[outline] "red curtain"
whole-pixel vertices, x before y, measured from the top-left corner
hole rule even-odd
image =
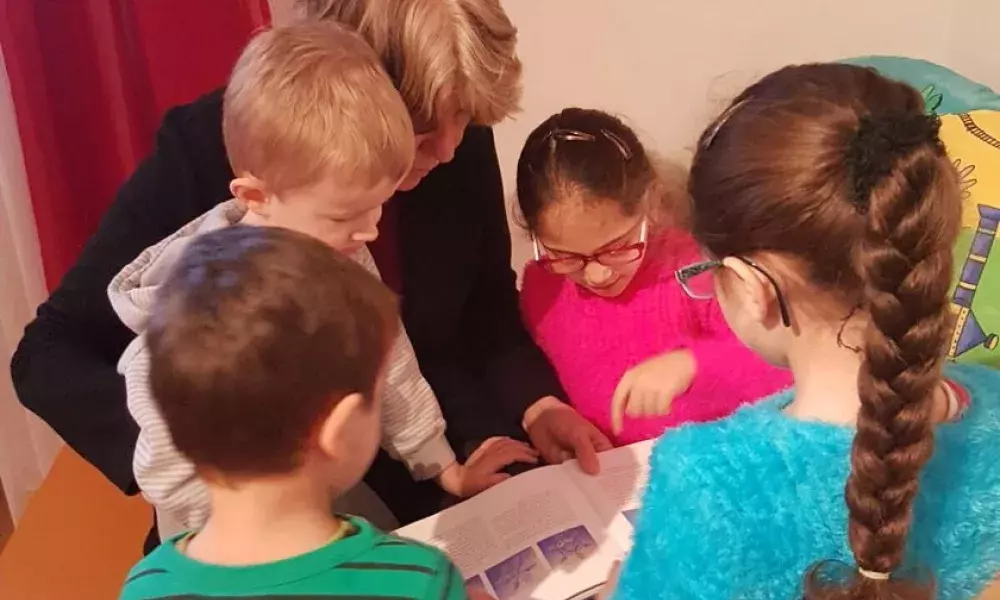
[[[53,288],[88,239],[118,188],[150,149],[159,119],[167,109],[224,85],[229,70],[249,36],[270,20],[266,0],[0,0],[0,41],[12,89],[48,286]]]

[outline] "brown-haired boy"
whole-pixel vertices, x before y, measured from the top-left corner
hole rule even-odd
[[[203,529],[168,540],[131,570],[121,595],[123,600],[175,597],[360,597],[465,598],[465,589],[456,568],[439,551],[381,533],[362,519],[332,515],[329,508],[337,495],[357,484],[374,458],[379,440],[380,403],[377,388],[399,325],[394,296],[360,266],[311,237],[282,228],[237,226],[208,233],[190,242],[159,289],[147,329],[152,390],[178,450],[193,463],[208,485],[213,510]]]

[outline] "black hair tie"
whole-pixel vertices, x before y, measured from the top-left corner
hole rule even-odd
[[[846,161],[852,185],[850,201],[859,213],[868,214],[871,192],[879,182],[890,175],[898,159],[911,153],[915,148],[932,143],[944,152],[939,137],[940,121],[936,115],[914,114],[886,114],[882,115],[866,115],[861,118],[858,128],[848,146],[846,153]]]

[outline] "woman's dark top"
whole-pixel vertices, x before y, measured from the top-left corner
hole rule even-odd
[[[564,397],[559,382],[542,352],[533,344],[521,323],[500,172],[491,128],[470,127],[453,161],[432,171],[413,191],[397,193],[387,205],[389,229],[372,250],[389,283],[401,294],[403,321],[414,346],[423,373],[437,394],[449,426],[449,436],[458,449],[489,436],[516,432],[524,410],[537,399],[549,395]],[[28,326],[10,367],[20,401],[47,422],[75,449],[124,491],[135,492],[131,463],[138,430],[126,408],[124,381],[115,368],[120,355],[134,335],[114,315],[105,291],[112,277],[143,250],[232,195],[227,187],[233,176],[225,154],[221,130],[221,90],[168,112],[158,133],[155,149],[122,188],[77,261]]]

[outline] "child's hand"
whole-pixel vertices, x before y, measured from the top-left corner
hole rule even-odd
[[[466,590],[469,600],[495,600],[495,598],[481,586],[468,586]]]
[[[552,396],[548,396],[535,402],[524,413],[523,426],[529,437],[544,459],[551,464],[558,464],[575,457],[582,471],[590,475],[598,475],[600,468],[598,453],[611,449],[612,445],[609,439],[574,408]]]
[[[674,399],[688,390],[695,375],[697,366],[693,354],[688,350],[678,350],[651,358],[627,371],[616,388],[612,401],[612,428],[616,434],[622,432],[624,415],[628,413],[629,417],[658,416],[667,414]]]
[[[608,575],[606,582],[596,596],[597,600],[609,600],[614,594],[615,589],[617,586],[620,575],[621,561],[614,561]]]
[[[438,477],[439,484],[446,491],[461,498],[470,497],[509,478],[508,474],[501,472],[504,468],[514,463],[538,464],[538,452],[525,443],[505,437],[494,437],[488,439],[475,450],[464,465],[455,463],[445,469]]]

